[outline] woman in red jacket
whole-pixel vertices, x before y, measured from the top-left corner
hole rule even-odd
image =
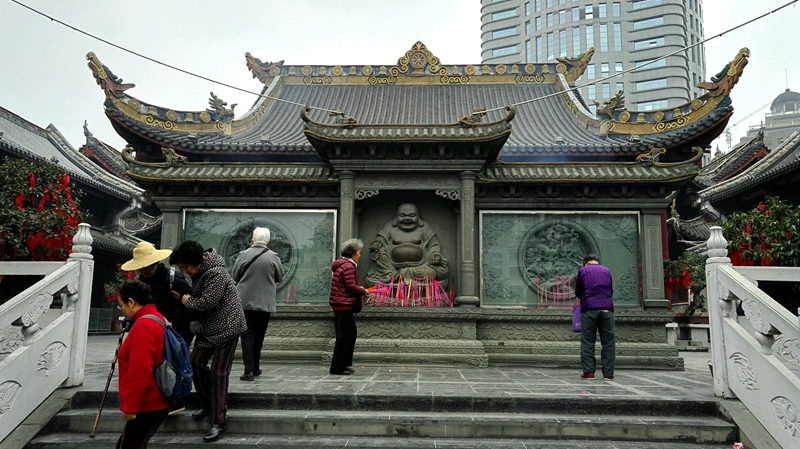
[[[333,273],[331,287],[329,303],[334,312],[335,322],[335,344],[329,373],[335,375],[349,375],[354,372],[351,368],[357,333],[353,307],[368,291],[357,284],[357,264],[361,256],[363,242],[358,239],[351,239],[344,242],[340,253],[343,257],[333,262],[331,269]]]
[[[166,322],[165,318],[160,314],[152,303],[150,286],[141,281],[134,279],[125,281],[118,289],[119,307],[127,318],[133,321],[132,328],[120,348],[118,353],[119,373],[119,392],[120,408],[127,422],[116,446],[117,449],[138,448],[146,448],[149,440],[163,422],[175,401],[164,396],[159,389],[154,374],[154,369],[162,363],[164,358],[164,328],[157,321],[150,319],[139,319],[145,315],[153,315]]]

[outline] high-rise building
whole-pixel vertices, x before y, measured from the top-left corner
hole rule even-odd
[[[607,99],[624,89],[627,109],[642,111],[673,108],[703,94],[695,85],[705,79],[705,57],[703,44],[644,67],[647,62],[704,40],[702,0],[481,0],[482,28],[482,61],[488,64],[504,63],[509,64],[547,62],[560,58],[578,56],[593,46],[595,53],[578,85],[590,82],[642,65],[639,70],[580,88],[588,104]]]

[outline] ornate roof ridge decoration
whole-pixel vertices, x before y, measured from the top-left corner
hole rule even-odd
[[[731,196],[738,192],[767,179],[793,166],[800,165],[800,156],[795,156],[788,164],[772,165],[782,161],[793,152],[800,154],[800,131],[797,131],[766,156],[742,172],[723,181],[699,191],[697,203],[704,204]]]
[[[209,107],[204,110],[183,111],[162,107],[142,101],[124,92],[136,85],[132,84],[122,84],[122,79],[117,77],[102,63],[92,51],[86,54],[90,70],[106,96],[105,109],[114,108],[133,121],[168,131],[174,131],[189,134],[221,134],[229,136],[245,130],[257,122],[264,114],[272,101],[260,101],[239,120],[234,120],[233,111],[235,104],[226,109],[227,103],[220,99],[212,92],[208,101]]]
[[[245,52],[246,65],[252,74],[252,77],[257,79],[263,83],[269,85],[271,74],[273,68],[280,72],[278,68],[284,64],[284,59],[276,62],[263,62],[258,58],[254,57],[250,52]]]
[[[658,161],[659,157],[667,152],[664,148],[654,148],[648,153],[639,155],[635,162],[558,162],[508,163],[500,161],[485,168],[477,178],[484,182],[504,182],[511,181],[536,183],[541,182],[567,182],[579,180],[585,183],[604,183],[610,181],[652,182],[654,180],[663,180],[680,181],[694,178],[699,171],[695,163],[702,158],[703,152],[700,147],[691,147],[696,154],[688,160],[672,163],[663,163]]]
[[[570,83],[574,83],[584,72],[594,53],[594,48],[571,58],[559,58],[555,61],[545,63],[511,64],[485,64],[479,65],[467,64],[447,66],[422,43],[418,41],[392,66],[353,65],[346,68],[339,65],[319,65],[285,66],[282,61],[274,63],[264,63],[246,52],[247,67],[256,78],[267,86],[277,77],[284,77],[287,84],[309,84],[386,85],[402,84],[409,85],[443,84],[448,85],[471,84],[507,84],[511,82],[519,84],[555,84],[557,74],[564,74]]]
[[[83,126],[86,139],[85,145],[77,150],[110,173],[127,181],[130,181],[125,174],[125,163],[120,152],[104,142],[98,139],[89,131],[87,121],[85,121]]]
[[[86,55],[86,59],[89,61],[88,66],[92,72],[97,83],[106,94],[107,96],[111,96],[119,98],[125,95],[124,91],[136,86],[131,83],[123,84],[122,78],[117,77],[107,66],[101,63],[94,53],[90,51]]]
[[[715,158],[708,164],[703,167],[694,182],[704,187],[708,187],[718,182],[721,182],[735,175],[754,160],[760,160],[768,155],[770,151],[764,144],[763,140],[764,134],[762,128],[755,138],[725,154]]]
[[[384,128],[388,129],[399,128],[419,128],[423,127],[434,128],[464,127],[468,128],[475,127],[492,127],[501,124],[511,122],[517,113],[511,105],[507,105],[502,108],[509,112],[504,117],[494,122],[484,123],[480,120],[486,115],[486,108],[475,108],[472,113],[461,118],[456,123],[438,124],[359,124],[355,118],[347,115],[340,111],[333,111],[328,114],[334,118],[334,123],[326,123],[318,122],[310,118],[308,113],[315,108],[307,106],[300,111],[301,118],[305,123],[323,128],[351,129],[366,128]],[[437,136],[425,136],[424,140],[426,141]],[[387,136],[379,140],[384,140],[392,136]]]
[[[598,116],[602,119],[608,134],[621,134],[644,135],[661,133],[684,127],[696,122],[717,108],[730,105],[729,94],[733,87],[739,80],[747,63],[751,52],[746,48],[742,48],[733,60],[727,64],[721,72],[712,78],[712,82],[701,82],[696,86],[710,91],[705,94],[673,109],[668,109],[648,111],[635,111],[627,110],[614,104],[613,98],[605,102],[602,111],[598,108]]]
[[[738,82],[743,72],[744,68],[749,63],[750,50],[744,46],[739,52],[734,59],[727,64],[719,73],[711,78],[711,82],[700,82],[696,86],[709,91],[710,96],[714,97],[723,96],[727,96],[733,88]]]
[[[136,152],[132,147],[126,146],[122,152],[122,157],[124,161],[131,165],[137,165],[149,167],[167,168],[172,166],[179,167],[188,163],[188,159],[185,157],[176,153],[174,149],[170,148],[161,147],[161,151],[165,158],[166,162],[144,162],[136,160],[132,153]]]

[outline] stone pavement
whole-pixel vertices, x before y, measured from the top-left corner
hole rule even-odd
[[[240,360],[235,360],[231,377],[230,393],[330,394],[357,395],[392,395],[398,397],[443,396],[505,397],[510,398],[572,398],[583,396],[600,399],[624,400],[628,398],[685,401],[718,401],[713,392],[712,377],[708,366],[709,352],[682,352],[685,362],[685,371],[634,370],[617,370],[614,381],[609,382],[602,379],[580,380],[581,370],[528,367],[491,367],[487,368],[394,366],[355,366],[356,374],[349,376],[328,375],[328,365],[262,363],[263,374],[251,383],[239,380],[243,368]],[[89,337],[84,385],[78,390],[103,391],[119,336],[109,335],[94,335]],[[117,391],[116,374],[109,391]]]

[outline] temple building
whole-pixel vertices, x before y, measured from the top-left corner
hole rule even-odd
[[[665,213],[676,192],[697,176],[702,152],[722,132],[733,111],[729,94],[747,63],[749,51],[743,48],[718,76],[701,86],[709,92],[684,104],[667,110],[635,111],[626,109],[623,93],[608,99],[593,115],[574,84],[590,63],[594,48],[576,57],[535,64],[446,65],[419,41],[393,64],[348,66],[264,62],[247,52],[246,66],[263,85],[259,99],[241,117],[213,92],[206,110],[185,111],[161,107],[130,95],[133,84],[124,84],[91,52],[88,65],[103,91],[106,116],[128,144],[122,155],[128,164],[126,175],[150,192],[163,214],[161,242],[167,249],[188,238],[217,249],[230,264],[248,244],[254,226],[272,229],[271,247],[279,254],[288,274],[279,286],[279,310],[271,321],[265,349],[271,359],[313,361],[330,359],[333,345],[333,329],[329,306],[330,266],[342,241],[358,236],[365,244],[358,270],[363,282],[389,294],[373,296],[358,319],[359,333],[355,363],[578,366],[579,337],[570,330],[570,306],[575,303],[573,279],[586,253],[596,253],[614,275],[617,316],[617,366],[683,369],[676,348],[667,344],[664,326],[673,317],[664,293]]]

